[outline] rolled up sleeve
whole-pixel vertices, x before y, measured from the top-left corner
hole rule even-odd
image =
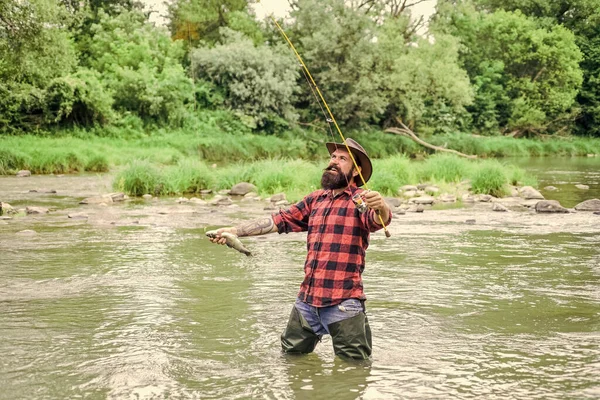
[[[279,212],[272,215],[273,221],[277,227],[278,233],[302,232],[308,230],[308,224],[309,216],[311,211],[312,197],[309,195],[299,202],[284,210],[280,210]]]
[[[367,212],[363,214],[363,222],[366,228],[371,232],[375,232],[383,228],[383,225],[381,224],[381,220],[379,216],[374,210],[370,209]],[[390,224],[392,220],[392,213],[389,209],[389,219],[386,226]]]

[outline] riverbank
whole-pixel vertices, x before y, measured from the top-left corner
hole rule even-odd
[[[17,208],[32,206],[51,208],[49,213],[24,215],[0,222],[3,249],[0,279],[2,315],[0,351],[6,355],[3,375],[12,379],[6,398],[26,398],[32,387],[47,398],[93,397],[102,392],[116,398],[143,397],[239,397],[296,398],[306,396],[308,380],[313,383],[316,398],[340,398],[341,389],[363,390],[371,398],[394,398],[399,390],[416,398],[477,397],[493,391],[497,396],[527,398],[592,397],[597,386],[597,340],[599,217],[587,212],[541,215],[528,208],[512,212],[490,212],[491,203],[474,203],[465,207],[396,215],[390,227],[390,239],[381,232],[372,233],[363,277],[374,343],[373,362],[365,369],[334,360],[330,337],[326,337],[313,354],[303,357],[281,357],[279,339],[300,285],[306,250],[306,234],[270,235],[241,239],[254,254],[252,258],[206,240],[205,231],[269,215],[262,201],[244,202],[239,197],[229,206],[177,202],[177,198],[130,199],[106,204],[78,204],[83,198],[110,193],[114,176],[105,174],[55,176],[0,177],[0,193]],[[556,365],[561,365],[560,380],[556,374]],[[58,193],[43,193],[44,187]],[[557,362],[540,362],[550,357]]]
[[[174,165],[185,159],[201,160],[208,163],[222,163],[245,162],[277,158],[317,161],[325,159],[324,143],[333,140],[323,132],[299,129],[278,135],[244,134],[232,134],[217,127],[207,126],[206,129],[165,131],[160,129],[152,132],[134,131],[105,132],[107,136],[102,136],[100,131],[90,131],[77,130],[60,132],[57,136],[39,136],[29,135],[0,137],[0,175],[12,174],[25,168],[35,174],[90,172],[104,172],[129,163],[134,160],[146,160],[158,166]],[[574,137],[555,137],[544,140],[516,139],[505,137],[484,137],[465,134],[437,135],[423,139],[434,145],[485,158],[536,156],[579,156],[600,155],[600,140]],[[410,158],[423,158],[432,152],[407,138],[377,131],[353,131],[346,134],[362,143],[372,158],[378,159],[402,154]]]

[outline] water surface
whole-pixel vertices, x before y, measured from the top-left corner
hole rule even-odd
[[[34,177],[31,181],[0,177],[0,192],[7,201],[21,205],[44,205],[56,208],[51,214],[0,221],[0,378],[2,399],[126,398],[273,399],[421,399],[444,398],[477,399],[600,399],[600,216],[584,213],[561,215],[537,215],[530,212],[491,213],[488,205],[397,216],[390,227],[391,239],[380,233],[373,235],[364,276],[369,317],[373,331],[374,353],[370,363],[348,363],[335,358],[328,338],[311,355],[298,357],[282,356],[279,341],[301,281],[306,237],[302,233],[243,239],[256,256],[248,258],[223,246],[212,245],[204,237],[204,230],[270,213],[261,206],[241,202],[228,209],[177,203],[173,200],[85,207],[76,203],[81,197],[109,190],[109,177],[84,176],[80,177]],[[58,194],[23,193],[33,187],[53,187]],[[90,217],[86,220],[68,219],[67,214],[82,211]],[[28,228],[38,233],[31,236],[19,233]]]

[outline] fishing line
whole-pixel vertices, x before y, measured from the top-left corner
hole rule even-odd
[[[327,124],[328,129],[333,142],[335,142],[335,136],[333,132],[333,130],[331,126],[331,121],[327,116],[319,99],[317,96],[317,94],[314,89],[312,84],[303,68],[301,68],[301,70],[308,84],[315,99],[315,100],[319,106]],[[349,185],[350,187],[350,183],[346,174],[342,173],[346,181],[348,187]]]
[[[311,91],[316,92],[321,101],[321,102],[318,101],[320,108],[322,102],[328,114],[330,118],[325,118],[329,126],[330,122],[333,123],[342,139],[342,143],[344,144],[357,171],[362,181],[364,187],[367,191],[369,189],[355,158],[347,143],[345,138],[319,88],[309,71],[302,58],[289,38],[281,26],[276,20],[272,14],[270,17],[273,22],[290,47],[293,51],[301,65],[305,78],[309,79],[309,86],[311,87]],[[391,236],[379,212],[377,213],[380,223],[384,230],[386,237],[390,237]]]

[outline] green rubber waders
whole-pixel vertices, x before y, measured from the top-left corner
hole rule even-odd
[[[287,327],[281,336],[281,340],[282,350],[286,353],[301,353],[305,354],[313,352],[316,346],[322,337],[315,334],[309,324],[295,306],[294,306],[291,312]]]
[[[345,358],[360,360],[364,360],[368,359],[372,352],[372,339],[371,332],[367,317],[363,312],[355,316],[329,325],[329,330],[332,337],[334,351],[336,355]]]

